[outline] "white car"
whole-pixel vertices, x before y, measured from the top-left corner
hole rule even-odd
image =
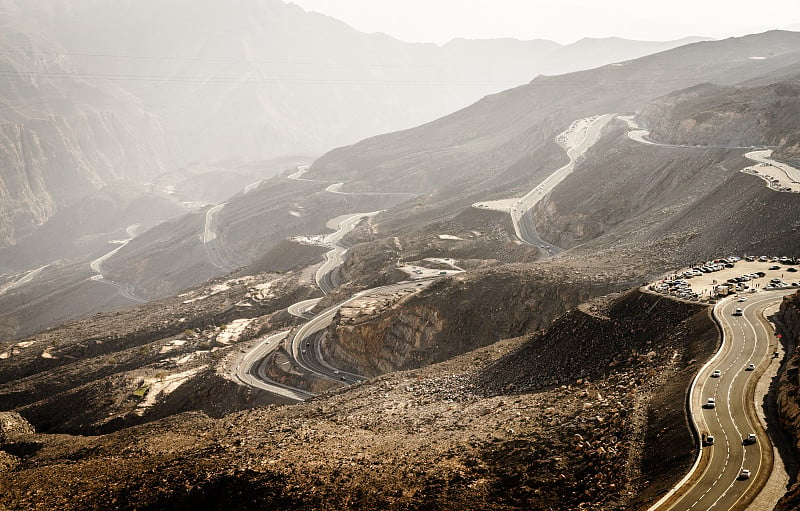
[[[747,437],[743,439],[743,444],[746,445],[751,445],[756,443],[757,441],[756,435],[754,433],[750,433]]]
[[[751,471],[747,469],[742,469],[739,475],[739,479],[749,479],[751,474]]]
[[[755,366],[754,363],[749,363],[746,367],[745,371],[751,371],[755,370]]]
[[[720,377],[721,375],[721,371],[719,370],[714,370],[711,375],[711,377],[716,378]]]
[[[737,301],[739,302],[743,302],[747,300],[747,298],[743,296],[740,296]]]
[[[708,435],[705,440],[706,445],[713,445],[715,440],[714,436],[712,435]]]
[[[711,409],[715,408],[715,398],[708,398],[706,403],[703,407]]]

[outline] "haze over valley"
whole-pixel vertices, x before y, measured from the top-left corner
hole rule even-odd
[[[797,356],[793,349],[800,321],[800,33],[780,29],[716,39],[683,33],[665,42],[586,36],[567,44],[540,38],[454,39],[442,44],[402,41],[386,34],[360,32],[340,20],[279,0],[132,2],[0,0],[0,495],[3,509],[781,509],[800,507]],[[540,11],[560,24],[566,16]]]

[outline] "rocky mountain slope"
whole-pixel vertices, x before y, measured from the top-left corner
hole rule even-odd
[[[229,158],[246,161],[297,153],[314,154],[376,134],[413,126],[466,106],[484,95],[526,82],[539,73],[558,73],[605,64],[678,46],[690,40],[657,43],[610,39],[563,46],[550,41],[485,40],[481,41],[457,40],[443,46],[405,43],[381,34],[361,34],[343,23],[278,0],[237,0],[222,7],[213,1],[158,1],[116,2],[49,0],[35,3],[5,0],[6,9],[42,27],[76,58],[83,72],[108,79],[142,99],[147,109],[162,118],[171,153],[180,165],[193,161],[208,163]]]
[[[307,298],[318,291],[297,281],[294,275],[260,274],[210,284],[175,297],[135,308],[97,314],[17,342],[4,342],[0,351],[0,401],[4,409],[16,408],[40,430],[86,434],[115,430],[187,410],[201,410],[216,416],[258,403],[285,402],[265,393],[253,394],[217,372],[222,359],[263,333],[294,324],[293,317],[281,311],[294,302]]]
[[[800,33],[774,31],[725,41],[697,43],[634,60],[590,70],[550,77],[538,77],[528,84],[487,97],[469,107],[414,129],[378,136],[326,154],[313,164],[310,175],[323,179],[346,179],[363,188],[380,186],[384,189],[423,191],[457,180],[466,190],[483,187],[487,181],[502,174],[519,162],[523,162],[576,119],[597,114],[635,111],[651,99],[675,90],[707,81],[722,84],[734,84],[781,69],[800,60]],[[748,57],[770,53],[770,58],[754,60]]]
[[[608,253],[607,265],[614,259],[643,258],[652,269],[662,271],[730,251],[746,253],[800,253],[796,213],[800,207],[800,195],[770,190],[758,177],[738,172],[753,163],[741,156],[747,150],[698,147],[664,147],[638,143],[627,138],[625,124],[618,121],[588,154],[586,160],[535,208],[534,216],[543,238],[562,247],[576,247],[574,258],[597,258],[604,252]]]
[[[575,118],[596,113],[634,109],[677,86],[710,79],[727,82],[758,77],[800,60],[800,34],[774,32],[713,43],[698,43],[621,64],[557,77],[540,77],[527,85],[485,98],[474,105],[418,128],[372,138],[348,147],[335,150],[317,160],[303,179],[320,180],[289,183],[278,178],[224,207],[219,214],[219,229],[234,258],[233,266],[245,265],[286,236],[301,232],[278,228],[258,221],[266,211],[290,225],[306,222],[311,212],[332,217],[342,210],[329,206],[349,204],[349,211],[355,211],[353,200],[372,210],[382,209],[387,198],[361,193],[404,192],[417,194],[416,199],[397,197],[395,204],[405,204],[378,217],[378,228],[385,237],[395,236],[408,226],[452,218],[477,201],[524,193],[565,160],[564,152],[552,139]],[[146,262],[151,253],[178,262],[188,258],[183,267],[207,266],[198,276],[207,276],[216,269],[198,259],[203,255],[196,233],[204,221],[200,215],[182,220],[183,227],[141,238],[128,246],[109,264],[121,268],[116,276],[139,287],[142,278],[167,284],[159,292],[180,289],[174,283],[191,286],[200,282],[170,277],[153,262]],[[660,200],[665,205],[689,185],[678,184]],[[603,231],[590,226],[574,239],[586,241]],[[345,182],[339,195],[323,189],[335,182]],[[313,208],[301,193],[316,186]],[[705,165],[724,157],[705,155],[695,165]],[[292,217],[293,204],[303,205],[308,213]],[[746,56],[771,52],[771,59],[753,60]],[[143,291],[150,294],[155,288],[145,282]],[[677,197],[686,208],[689,201],[684,197]],[[704,174],[707,185],[713,174]],[[619,87],[620,81],[629,84],[628,88]],[[612,207],[613,201],[605,201],[605,207]],[[656,165],[653,172],[665,170]]]
[[[779,151],[792,150],[785,146],[799,136],[796,120],[800,114],[800,80],[783,80],[769,85],[754,87],[727,87],[705,84],[673,93],[650,103],[637,114],[649,130],[651,138],[665,143],[712,146],[778,146]]]
[[[481,96],[530,80],[531,76],[593,66],[671,48],[688,41],[656,43],[616,39],[588,40],[565,46],[548,41],[457,40],[442,46],[406,43],[378,34],[362,34],[335,20],[274,0],[240,0],[221,9],[215,2],[115,2],[49,0],[41,2],[2,0],[0,4],[3,91],[0,105],[0,285],[10,285],[47,263],[50,269],[37,275],[62,288],[45,299],[19,288],[1,320],[12,334],[25,335],[61,320],[132,302],[89,287],[63,273],[103,255],[111,244],[130,238],[131,227],[138,233],[190,210],[193,214],[170,225],[176,230],[168,235],[163,228],[132,244],[108,264],[120,282],[147,298],[161,297],[258,259],[288,235],[320,232],[328,217],[310,215],[285,229],[276,227],[288,211],[249,208],[251,216],[229,215],[234,206],[220,213],[221,237],[230,246],[231,264],[207,263],[196,232],[205,222],[203,204],[224,201],[244,187],[310,160],[308,156],[286,157],[290,154],[315,154],[372,134],[415,125],[469,104]],[[275,213],[275,223],[262,222],[259,217]],[[184,256],[164,253],[166,244]],[[85,279],[83,269],[71,275],[75,279]],[[281,202],[280,193],[264,200]],[[30,302],[48,301],[46,309]],[[263,232],[248,232],[256,224]],[[325,210],[340,211],[325,203]]]
[[[81,77],[75,64],[68,55],[55,53],[60,48],[42,32],[20,23],[17,19],[3,16],[0,38],[3,92],[0,96],[0,162],[3,170],[0,174],[0,247],[8,246],[30,234],[60,209],[73,203],[117,179],[146,180],[164,171],[167,159],[161,121],[144,110],[138,99],[118,89],[90,83]]]
[[[497,344],[428,368],[388,375],[343,392],[328,394],[308,403],[291,407],[253,409],[216,420],[197,414],[183,415],[97,437],[32,434],[22,425],[8,432],[3,459],[15,470],[0,472],[1,503],[11,509],[190,508],[200,504],[214,510],[234,505],[240,509],[334,506],[341,509],[434,507],[459,510],[466,505],[490,509],[526,508],[531,509],[600,507],[625,510],[651,502],[692,461],[692,440],[683,418],[684,386],[717,342],[717,331],[704,308],[634,292],[598,302],[563,316],[545,333]],[[559,357],[569,354],[581,361],[579,368],[563,368]],[[565,385],[530,379],[539,373]],[[547,348],[557,342],[559,351]]]

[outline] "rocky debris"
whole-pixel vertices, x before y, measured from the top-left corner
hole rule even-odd
[[[675,358],[688,343],[692,333],[683,323],[694,314],[708,314],[705,306],[679,302],[635,290],[609,302],[608,298],[571,310],[561,317],[547,330],[537,334],[517,352],[510,354],[478,377],[488,393],[521,392],[602,377],[620,367],[625,368],[633,382],[638,384],[647,377],[648,367],[654,364],[662,365]],[[595,309],[593,314],[586,313],[586,309]]]
[[[32,425],[27,421],[17,412],[0,412],[0,444],[12,442],[21,437],[33,435],[35,431]]]

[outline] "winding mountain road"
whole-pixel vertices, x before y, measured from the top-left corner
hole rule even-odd
[[[133,285],[117,282],[113,280],[105,278],[102,272],[102,267],[103,263],[112,257],[129,243],[135,236],[135,232],[139,224],[129,225],[126,231],[129,238],[122,241],[120,245],[112,250],[90,262],[90,267],[96,274],[89,278],[93,281],[112,286],[116,288],[120,296],[136,303],[145,303],[147,300],[135,294]]]
[[[784,295],[795,291],[791,290],[769,291],[750,296],[746,302],[738,302],[732,299],[721,301],[713,311],[723,329],[723,343],[721,349],[697,375],[690,391],[690,412],[698,431],[705,436],[712,435],[715,439],[713,444],[704,446],[693,469],[680,484],[653,506],[650,510],[716,510],[743,509],[759,492],[768,478],[772,467],[773,448],[763,425],[756,414],[754,399],[754,387],[767,365],[780,362],[771,356],[777,343],[770,325],[763,317],[764,309],[780,301]],[[758,437],[754,444],[743,441],[752,432]],[[743,468],[751,471],[749,478],[739,477]],[[706,405],[710,397],[716,401],[713,408]],[[742,315],[733,315],[737,308],[742,308]],[[719,378],[712,376],[714,370],[720,370]],[[755,370],[747,370],[750,363],[754,364]]]
[[[217,234],[219,212],[224,208],[225,203],[221,203],[208,209],[206,213],[204,228],[202,239],[205,250],[209,261],[217,268],[226,272],[234,270],[234,266],[225,253],[223,246]]]
[[[343,264],[344,256],[348,249],[338,244],[344,236],[355,228],[355,227],[362,219],[377,215],[380,211],[352,214],[338,217],[328,222],[328,227],[331,228],[337,227],[336,231],[325,236],[324,242],[332,246],[332,249],[325,254],[325,262],[317,271],[315,275],[315,280],[323,293],[327,294],[340,285],[335,278],[336,269]]]
[[[285,339],[290,331],[282,331],[265,337],[253,348],[244,354],[240,361],[236,364],[235,373],[237,379],[242,383],[248,386],[261,389],[285,398],[296,401],[303,401],[316,395],[309,392],[272,381],[267,376],[263,365],[267,356],[279,347],[280,343]]]
[[[617,114],[606,114],[599,116],[577,120],[572,123],[570,128],[556,137],[557,142],[564,148],[569,158],[569,162],[552,173],[533,189],[511,206],[510,212],[517,238],[524,242],[538,247],[551,256],[564,250],[541,239],[538,234],[530,211],[542,198],[548,194],[572,172],[578,159],[599,139],[603,127]]]

